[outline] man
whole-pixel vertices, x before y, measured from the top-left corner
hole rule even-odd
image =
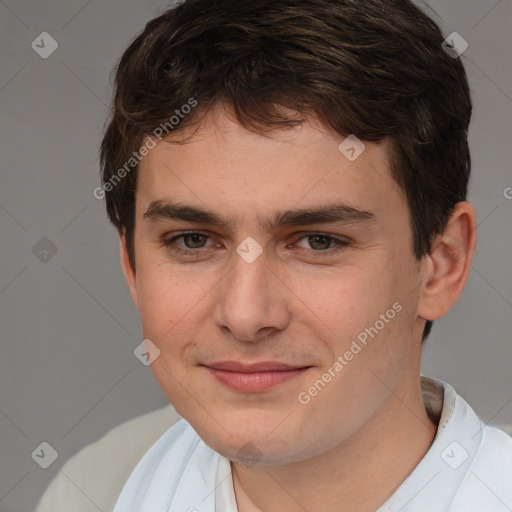
[[[467,132],[471,113],[470,93],[461,60],[445,44],[438,27],[409,1],[301,0],[188,0],[151,21],[125,52],[117,70],[113,113],[101,147],[102,185],[94,194],[106,199],[108,215],[120,234],[122,267],[142,321],[146,350],[154,376],[181,419],[173,427],[168,408],[116,431],[78,455],[66,468],[84,468],[88,484],[81,487],[83,506],[71,497],[73,484],[58,478],[41,501],[37,512],[100,509],[120,512],[201,511],[278,512],[501,511],[512,510],[512,439],[502,431],[485,425],[448,383],[420,376],[421,347],[434,321],[447,313],[460,296],[467,281],[476,244],[475,211],[466,200],[470,166]],[[116,458],[125,442],[137,445],[128,458]],[[92,490],[101,488],[101,506]],[[152,428],[141,440],[137,433]]]

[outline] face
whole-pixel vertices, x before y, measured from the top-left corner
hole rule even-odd
[[[220,109],[212,111],[195,135],[184,144],[160,141],[141,162],[136,195],[135,272],[130,268],[124,251],[123,263],[132,295],[141,317],[144,334],[161,352],[150,368],[169,401],[211,447],[232,460],[245,456],[261,459],[260,463],[279,464],[303,460],[327,451],[351,438],[390,400],[391,390],[413,381],[419,368],[422,322],[417,315],[422,266],[414,259],[408,209],[402,192],[390,176],[387,141],[380,144],[366,143],[362,154],[337,148],[344,138],[311,121],[263,136],[245,130]]]

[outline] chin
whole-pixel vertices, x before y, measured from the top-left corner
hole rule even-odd
[[[279,421],[266,422],[261,420],[255,421],[251,418],[246,418],[245,423],[240,421],[236,427],[232,422],[226,430],[210,418],[208,424],[194,425],[190,420],[189,422],[206,444],[211,448],[233,462],[238,462],[248,466],[259,465],[273,466],[301,461],[317,454],[313,446],[307,448],[309,444],[307,439],[301,437],[298,430],[289,425],[287,429],[274,426],[279,425]]]

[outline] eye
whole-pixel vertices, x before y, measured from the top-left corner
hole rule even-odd
[[[187,234],[184,234],[174,239],[182,238],[188,248],[193,249],[201,248],[204,246],[205,240],[208,236],[201,233],[191,233]]]
[[[210,238],[208,235],[200,232],[185,232],[187,233],[182,233],[167,239],[162,240],[162,245],[170,249],[174,253],[186,255],[197,255],[206,251],[199,251],[207,247],[214,247],[212,246],[205,246],[206,240]],[[179,239],[183,239],[185,248],[175,244]],[[221,244],[214,244],[219,248]]]
[[[302,237],[298,240],[305,240],[308,245],[313,248],[311,250],[306,247],[306,254],[316,257],[326,256],[336,254],[342,250],[351,243],[347,240],[320,233],[313,233]]]

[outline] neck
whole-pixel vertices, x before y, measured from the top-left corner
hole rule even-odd
[[[331,450],[311,459],[288,465],[278,466],[256,466],[249,468],[241,464],[232,462],[233,481],[239,512],[264,512],[275,510],[282,512],[295,512],[299,510],[313,510],[320,512],[339,510],[342,503],[344,512],[373,512],[387,500],[418,464],[430,447],[437,429],[437,424],[430,419],[423,402],[419,374],[413,387],[409,382],[394,390],[372,417],[353,436]]]

